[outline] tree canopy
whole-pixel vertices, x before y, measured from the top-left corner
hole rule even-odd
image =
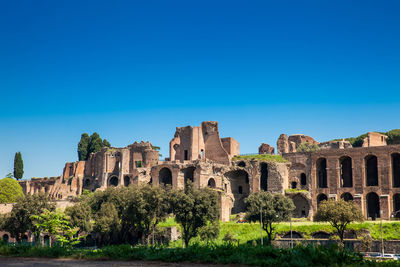
[[[299,144],[299,145],[296,149],[297,152],[311,152],[320,150],[319,146],[316,144],[311,144],[308,142],[303,143]]]
[[[90,137],[87,133],[83,133],[81,136],[80,142],[78,144],[78,157],[80,161],[87,160],[89,157],[91,153],[95,153],[100,151],[103,147],[111,147],[111,145],[106,139],[102,140],[98,133],[94,132]]]
[[[4,178],[0,180],[0,203],[12,203],[16,201],[20,198],[23,198],[24,196],[22,188],[19,183],[15,180],[11,178]]]
[[[196,236],[200,228],[212,223],[218,222],[219,216],[219,206],[220,204],[216,192],[209,188],[204,188],[198,189],[194,188],[193,184],[189,182],[186,186],[184,190],[173,190],[171,194],[171,207],[177,222],[181,225],[183,238],[186,247],[189,245],[190,239]]]
[[[21,152],[16,152],[14,159],[14,173],[13,171],[14,178],[18,179],[16,180],[22,179],[24,171],[23,168],[23,162]]]
[[[345,201],[341,199],[337,200],[329,199],[329,200],[321,202],[316,213],[314,217],[314,221],[318,221],[329,222],[336,230],[341,241],[343,243],[344,233],[348,224],[354,221],[360,221],[360,222],[364,220],[362,213],[359,207],[352,201]]]
[[[260,222],[260,215],[262,215],[262,225],[263,229],[267,232],[268,243],[270,243],[272,239],[274,228],[272,224],[283,221],[287,221],[292,217],[292,213],[295,208],[293,201],[289,198],[281,194],[273,194],[269,192],[263,191],[259,191],[251,194],[245,201],[247,205],[246,219],[251,222]]]

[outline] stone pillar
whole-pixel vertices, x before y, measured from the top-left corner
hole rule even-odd
[[[389,210],[390,206],[389,199],[389,195],[381,195],[380,198],[380,202],[381,218],[386,220],[390,219],[390,212]]]
[[[361,194],[355,194],[353,198],[353,201],[360,209],[365,218],[366,218],[367,215],[365,211],[364,212],[363,197],[362,199],[363,195]]]

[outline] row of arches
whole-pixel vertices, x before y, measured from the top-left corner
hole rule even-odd
[[[374,155],[369,155],[364,158],[365,166],[365,182],[366,186],[379,186],[378,171],[378,158]],[[340,179],[341,187],[353,187],[353,173],[352,158],[348,156],[344,156],[339,159],[340,175]],[[328,188],[327,162],[326,158],[319,158],[316,163],[317,184],[318,188]],[[395,153],[391,155],[391,160],[393,183],[393,187],[400,187],[400,153]]]

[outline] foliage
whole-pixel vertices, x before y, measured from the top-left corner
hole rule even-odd
[[[88,133],[83,133],[81,136],[80,142],[78,144],[78,157],[80,161],[87,160],[89,157],[91,153],[95,153],[100,151],[103,147],[111,147],[111,145],[106,139],[102,140],[99,135],[99,134],[95,132],[89,137]]]
[[[13,173],[7,173],[9,174],[5,175],[5,178],[14,178],[13,175]]]
[[[72,206],[66,208],[65,213],[69,218],[69,220],[72,226],[78,228],[78,233],[88,233],[92,231],[94,222],[92,218],[92,215],[90,207],[87,203],[82,201]]]
[[[285,189],[285,193],[290,194],[299,194],[297,193],[303,194],[307,194],[309,191],[301,189],[290,188],[286,188],[288,189]]]
[[[199,236],[201,239],[206,241],[206,242],[208,246],[209,242],[214,240],[218,238],[220,230],[220,226],[219,223],[213,222],[215,223],[209,223],[209,224],[199,228],[198,232]]]
[[[184,190],[173,190],[171,194],[171,207],[177,221],[181,226],[183,238],[186,248],[189,244],[190,240],[198,234],[198,229],[210,223],[218,221],[219,211],[219,203],[216,192],[211,189],[207,188],[195,189],[192,183],[188,183]]]
[[[272,224],[275,223],[289,220],[293,211],[295,207],[292,200],[284,195],[278,194],[273,194],[269,192],[262,191],[260,192],[256,192],[250,195],[245,201],[247,205],[246,220],[253,222],[260,222],[260,215],[262,216],[262,220],[263,228],[267,233],[268,243],[270,243],[272,239],[273,232],[275,229]]]
[[[253,155],[241,155],[233,157],[232,160],[236,161],[237,160],[255,160],[273,162],[281,163],[285,163],[289,162],[280,155],[262,154],[255,154]]]
[[[185,248],[174,248],[134,247],[129,245],[109,246],[94,250],[82,249],[78,249],[66,250],[59,247],[37,247],[17,245],[18,246],[0,246],[0,255],[5,256],[44,257],[69,257],[92,260],[140,260],[170,262],[203,263],[208,263],[236,265],[273,266],[376,266],[377,264],[363,259],[362,255],[346,250],[339,249],[336,247],[329,247],[297,246],[292,249],[282,249],[269,246],[260,247],[262,246],[243,245],[235,246],[230,244],[215,246],[200,246],[196,245]],[[392,266],[394,262],[382,263],[378,266]]]
[[[387,132],[379,132],[389,137],[387,139],[387,144],[389,145],[400,144],[400,129],[394,129]],[[350,142],[351,143],[353,147],[362,147],[364,139],[369,135],[366,133],[356,137],[345,138],[345,140]],[[342,139],[335,139],[336,141]]]
[[[314,218],[315,221],[324,221],[328,222],[335,228],[337,232],[341,242],[343,243],[344,233],[348,224],[354,221],[363,221],[363,216],[361,211],[357,205],[351,201],[345,201],[341,199],[337,200],[337,201],[332,199],[325,201],[321,202],[315,215]]]
[[[24,198],[19,198],[17,202],[13,206],[11,211],[4,220],[3,229],[4,231],[9,232],[12,237],[16,238],[17,242],[21,242],[23,236],[28,230],[32,231],[35,235],[35,240],[37,240],[40,233],[40,231],[33,223],[31,217],[33,215],[38,215],[42,214],[45,209],[51,211],[55,211],[55,203],[49,201],[48,197],[42,194],[36,194],[34,195],[28,195]]]
[[[399,144],[400,144],[400,129],[394,129],[386,133],[387,137],[388,135],[387,143],[388,145]]]
[[[80,239],[85,236],[77,236],[78,229],[72,227],[69,221],[69,217],[65,215],[62,211],[57,210],[52,212],[46,209],[44,209],[43,213],[39,215],[32,215],[31,217],[37,229],[41,232],[49,233],[50,234],[57,239],[61,247],[71,248],[72,246],[80,243]]]
[[[12,203],[16,201],[20,198],[23,198],[24,196],[22,188],[19,183],[15,180],[11,178],[4,178],[0,180],[0,203]]]
[[[311,144],[307,141],[304,143],[299,144],[299,145],[296,149],[297,152],[312,152],[320,150],[319,146],[318,145],[314,143],[315,144]]]
[[[235,239],[231,232],[227,232],[222,239],[224,243],[232,244],[233,243],[237,241],[237,239]]]
[[[23,170],[23,162],[21,152],[16,152],[14,159],[14,170],[13,174],[14,176],[17,180],[22,179],[24,171]]]

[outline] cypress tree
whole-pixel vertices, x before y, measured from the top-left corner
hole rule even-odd
[[[103,141],[100,137],[98,133],[94,132],[90,137],[90,141],[89,142],[87,158],[89,158],[90,153],[95,153],[100,151],[103,146]]]
[[[16,152],[14,159],[14,177],[18,180],[22,178],[23,176],[24,171],[23,170],[23,162],[21,152]]]
[[[89,136],[87,133],[83,133],[81,136],[80,142],[78,144],[78,157],[80,161],[82,161],[87,160],[87,158],[90,153],[88,153],[89,142],[90,140]]]

